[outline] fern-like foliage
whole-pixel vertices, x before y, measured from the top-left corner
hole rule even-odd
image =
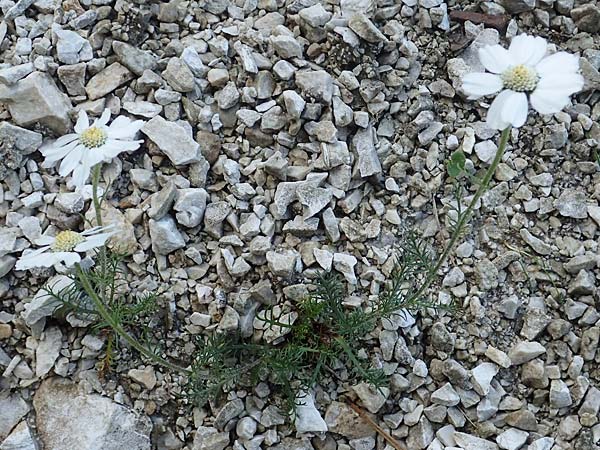
[[[158,308],[157,302],[160,292],[147,292],[137,295],[133,295],[123,275],[123,256],[104,250],[97,254],[96,264],[86,272],[92,288],[104,304],[112,323],[118,323],[147,348],[149,353],[157,354],[161,350],[152,341],[148,318],[156,312]],[[108,320],[104,320],[95,308],[93,303],[85,291],[78,277],[72,276],[72,283],[59,290],[48,288],[47,293],[56,301],[57,311],[64,315],[73,314],[79,319],[90,324],[92,330],[107,337],[107,346],[106,355],[100,365],[101,373],[107,374],[114,359],[114,353],[119,347],[119,336],[112,328]]]
[[[406,233],[386,290],[374,301],[364,308],[348,309],[343,302],[346,296],[343,282],[336,274],[322,273],[316,281],[315,288],[307,298],[299,303],[293,311],[269,308],[256,315],[264,324],[264,329],[279,333],[281,337],[276,344],[243,340],[239,335],[216,335],[201,342],[193,366],[188,389],[195,401],[202,403],[241,383],[245,379],[255,383],[260,380],[268,381],[278,389],[284,401],[285,412],[293,413],[299,391],[311,388],[332,376],[337,376],[336,368],[346,367],[350,382],[366,382],[381,390],[386,384],[388,379],[380,368],[372,367],[358,356],[364,340],[377,325],[379,320],[424,307],[439,307],[415,296],[419,284],[434,265],[435,259],[427,244],[414,233]]]

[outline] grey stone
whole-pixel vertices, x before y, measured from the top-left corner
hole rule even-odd
[[[257,429],[257,425],[256,421],[252,418],[248,416],[242,418],[237,422],[236,427],[236,434],[240,439],[249,440],[253,438],[255,434]]]
[[[243,401],[240,399],[236,399],[226,403],[223,406],[215,416],[214,426],[220,430],[224,429],[227,424],[232,420],[244,412],[245,407]]]
[[[526,11],[530,11],[534,9],[536,4],[534,0],[502,0],[501,4],[505,8],[507,12],[515,14],[521,13]]]
[[[202,426],[197,429],[194,438],[192,450],[224,450],[229,445],[230,441],[228,432],[218,432],[214,427],[208,427]]]
[[[299,272],[301,269],[301,262],[299,253],[293,250],[285,250],[281,251],[271,251],[267,252],[266,257],[270,271],[276,276],[283,278],[290,278],[295,272]]]
[[[4,17],[4,21],[12,21],[23,14],[36,0],[19,0],[7,10]]]
[[[305,108],[306,102],[297,92],[290,90],[285,90],[282,94],[287,113],[293,118],[299,119],[301,115]]]
[[[533,342],[525,341],[517,344],[511,348],[508,354],[510,358],[513,365],[519,365],[529,361],[545,353],[546,351],[545,347],[537,342]]]
[[[65,64],[76,64],[82,61],[90,61],[93,57],[93,53],[92,48],[89,42],[76,32],[68,30],[62,30],[56,24],[52,29],[57,38],[56,50],[58,60]]]
[[[302,57],[303,51],[302,46],[293,36],[286,34],[280,34],[282,35],[272,36],[270,39],[274,49],[278,55],[282,58],[286,59],[293,58],[298,58]]]
[[[571,16],[579,30],[583,32],[596,33],[600,30],[600,8],[594,4],[590,3],[587,3],[571,10]]]
[[[0,450],[38,450],[38,446],[35,440],[32,432],[26,421],[23,421],[18,424],[4,441],[0,443]]]
[[[496,441],[500,448],[506,450],[517,450],[521,448],[525,443],[529,435],[527,432],[513,428],[508,429],[497,436]]]
[[[42,377],[48,373],[53,366],[59,355],[60,350],[62,346],[62,333],[58,327],[50,327],[45,330],[36,350],[36,362],[35,371],[36,377]]]
[[[234,50],[236,51],[241,60],[243,68],[246,72],[254,74],[258,73],[258,68],[255,60],[252,54],[252,50],[248,46],[237,40],[233,45]]]
[[[54,203],[57,208],[62,211],[68,214],[75,214],[81,212],[85,206],[85,202],[83,197],[80,193],[76,192],[62,192],[57,195]]]
[[[344,253],[334,253],[333,266],[337,271],[343,274],[347,282],[351,284],[357,284],[357,281],[354,269],[358,261],[357,258],[350,254]]]
[[[154,70],[157,65],[157,57],[148,51],[144,51],[127,43],[113,40],[112,47],[120,63],[136,75],[141,76],[145,70]]]
[[[364,407],[371,413],[376,414],[386,402],[390,392],[388,388],[382,386],[380,389],[376,389],[368,383],[362,383],[352,386],[352,388],[361,401]]]
[[[29,126],[38,123],[48,127],[56,133],[62,135],[67,133],[72,125],[68,114],[72,108],[69,98],[59,90],[51,76],[41,72],[34,72],[11,86],[0,86],[0,101],[6,102],[10,113],[15,123],[20,126]]]
[[[34,67],[33,63],[26,63],[18,65],[7,67],[0,70],[0,83],[8,85],[14,84],[26,76],[30,74],[34,71]]]
[[[494,443],[490,441],[468,434],[460,432],[455,432],[453,437],[457,444],[464,450],[498,450],[498,446]]]
[[[221,109],[227,109],[231,108],[237,104],[239,100],[240,96],[239,92],[234,82],[229,81],[224,88],[216,94],[217,103]]]
[[[166,68],[162,75],[169,85],[176,91],[184,93],[186,92],[190,92],[194,89],[195,83],[194,76],[186,63],[179,58],[171,58],[168,63]]]
[[[156,116],[146,123],[141,130],[145,134],[154,142],[163,153],[165,153],[174,165],[187,165],[201,160],[200,151],[200,146],[190,135],[184,128],[175,123],[166,121],[162,116]]]
[[[77,64],[60,66],[57,70],[57,74],[61,82],[66,88],[68,93],[73,96],[86,95],[85,86],[86,63],[82,63]]]
[[[203,188],[188,188],[186,189],[179,189],[177,192],[177,197],[173,208],[176,212],[176,218],[177,222],[187,227],[196,227],[202,222],[206,208],[206,204],[208,199],[208,194]]]
[[[450,383],[447,383],[435,391],[431,395],[431,400],[433,403],[445,406],[456,406],[460,402],[460,398],[453,387]]]
[[[148,211],[148,216],[153,219],[158,220],[162,219],[170,210],[177,195],[177,190],[173,182],[168,182],[161,191],[152,195],[150,200],[150,208]]]
[[[596,293],[596,279],[593,273],[585,270],[581,270],[573,281],[569,286],[568,290],[569,294],[576,295],[588,295]]]
[[[374,175],[380,174],[382,170],[381,164],[375,146],[373,130],[369,126],[368,128],[357,131],[352,140],[352,146],[358,156],[357,162],[361,177],[365,178]]]
[[[108,398],[93,394],[87,394],[79,391],[77,386],[64,379],[52,378],[42,382],[35,394],[33,403],[36,413],[36,420],[38,435],[44,448],[50,448],[57,450],[89,449],[118,450],[126,448],[130,450],[149,450],[151,446],[150,435],[152,424],[148,418],[114,402]]]
[[[92,77],[88,82],[85,88],[86,91],[90,100],[94,100],[105,96],[132,79],[133,75],[131,71],[118,62],[114,62],[103,70]]]
[[[156,104],[151,102],[145,101],[127,101],[123,103],[122,108],[128,112],[133,115],[140,116],[146,118],[152,118],[156,116],[161,113],[163,109],[162,106]]]
[[[0,122],[0,143],[5,142],[10,142],[20,152],[24,155],[27,155],[32,153],[39,149],[42,143],[42,135],[39,133],[13,125],[6,121]]]
[[[149,222],[149,230],[152,243],[152,248],[155,253],[162,255],[166,255],[185,246],[185,242],[183,237],[177,228],[175,221],[171,216],[167,215],[159,220],[155,220],[151,219]]]
[[[356,13],[349,18],[348,27],[364,40],[371,43],[387,42],[389,40],[379,30],[371,20],[363,13]]]
[[[55,298],[48,294],[48,289],[50,289],[54,292],[58,293],[72,284],[73,280],[66,276],[62,275],[57,275],[50,279],[43,288],[39,289],[30,302],[26,304],[22,316],[25,322],[28,326],[32,326],[42,319],[51,316],[60,304]]]
[[[133,380],[146,388],[146,389],[151,390],[156,386],[157,380],[154,368],[149,366],[144,369],[130,369],[127,374],[129,378]]]
[[[329,74],[322,70],[317,71],[308,71],[296,72],[295,79],[297,84],[304,93],[304,94],[324,103],[328,104],[331,102],[333,94],[333,80]]]
[[[312,27],[322,27],[329,21],[331,17],[331,13],[325,10],[321,4],[322,3],[317,3],[309,7],[301,9],[298,14],[303,21],[307,24]]]
[[[549,396],[550,400],[550,407],[559,409],[572,405],[573,401],[571,395],[571,393],[567,385],[561,380],[552,380],[550,388],[550,392]]]
[[[315,406],[313,394],[302,391],[296,396],[296,402],[294,422],[297,433],[319,433],[328,431],[327,424]]]
[[[226,218],[231,212],[231,207],[229,203],[224,201],[217,202],[213,202],[208,204],[205,210],[204,221],[204,227],[206,232],[211,236],[218,239],[223,236],[223,223]]]
[[[27,402],[18,394],[10,394],[6,391],[0,398],[0,441],[2,441],[5,437],[9,435],[14,426],[18,424],[21,419],[29,412],[30,408]]]
[[[552,253],[552,247],[544,242],[540,239],[534,236],[526,229],[522,228],[520,231],[520,234],[523,240],[537,253],[541,255],[548,255]]]
[[[548,437],[543,437],[532,442],[527,449],[528,450],[550,450],[553,446],[555,441],[554,438]]]
[[[578,219],[584,219],[588,217],[587,208],[587,199],[585,193],[574,189],[565,189],[554,203],[554,205],[562,216]]]

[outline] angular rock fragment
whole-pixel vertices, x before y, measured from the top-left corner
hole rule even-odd
[[[166,121],[162,116],[156,116],[146,123],[141,131],[145,134],[154,142],[163,153],[165,153],[174,165],[185,165],[200,161],[200,146],[183,127],[175,123]]]
[[[79,391],[77,386],[64,379],[52,378],[43,382],[36,392],[33,403],[36,413],[36,420],[38,435],[44,447],[56,450],[64,450],[102,448],[104,450],[147,450],[151,449],[150,434],[153,426],[148,418],[114,402],[110,399],[96,394],[89,394]]]
[[[20,126],[31,126],[38,123],[49,128],[56,133],[60,135],[66,134],[70,129],[71,125],[69,114],[72,108],[69,98],[59,90],[50,74],[39,72],[34,72],[13,85],[9,86],[0,85],[0,101],[6,102],[9,111],[15,123]]]
[[[114,62],[89,80],[85,88],[86,91],[90,100],[94,100],[105,96],[132,79],[133,75],[131,71],[118,62]]]

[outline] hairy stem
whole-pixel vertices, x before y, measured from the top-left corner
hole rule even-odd
[[[448,258],[461,235],[464,228],[472,216],[475,207],[480,198],[487,192],[491,180],[505,152],[511,128],[509,127],[502,131],[502,132],[497,152],[493,161],[486,172],[482,181],[466,210],[460,216],[453,233],[443,252],[436,262],[435,266],[429,271],[423,283],[416,293],[411,297],[416,300],[423,295],[431,285],[441,268]]]
[[[98,196],[98,187],[100,179],[101,173],[101,162],[93,167],[92,172],[92,198],[94,206],[96,218],[96,226],[102,226],[101,207],[101,200]]]
[[[191,371],[178,365],[174,364],[155,354],[145,347],[129,334],[115,318],[111,316],[109,310],[93,288],[89,279],[85,271],[77,264],[76,269],[77,276],[85,291],[92,300],[98,313],[106,323],[108,323],[114,331],[132,347],[146,357],[156,363],[172,370],[182,372],[187,375],[191,374]]]

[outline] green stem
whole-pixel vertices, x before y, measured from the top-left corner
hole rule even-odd
[[[98,295],[94,290],[86,273],[78,264],[76,270],[77,276],[85,291],[94,303],[96,310],[105,322],[109,324],[114,331],[132,347],[151,360],[156,363],[172,370],[182,372],[190,376],[191,371],[178,365],[174,364],[155,354],[145,347],[129,334],[115,318],[110,314],[108,309]]]
[[[97,226],[102,226],[101,205],[101,200],[98,196],[98,187],[100,179],[101,173],[101,162],[92,168],[92,198],[94,206],[96,218]]]
[[[429,271],[427,276],[422,285],[412,298],[417,299],[423,295],[431,285],[441,268],[448,258],[461,235],[465,225],[468,223],[473,213],[475,206],[488,189],[491,180],[505,152],[509,137],[511,128],[509,127],[502,131],[502,132],[497,152],[482,181],[466,210],[460,216],[453,233],[441,256],[438,259],[434,267]]]

